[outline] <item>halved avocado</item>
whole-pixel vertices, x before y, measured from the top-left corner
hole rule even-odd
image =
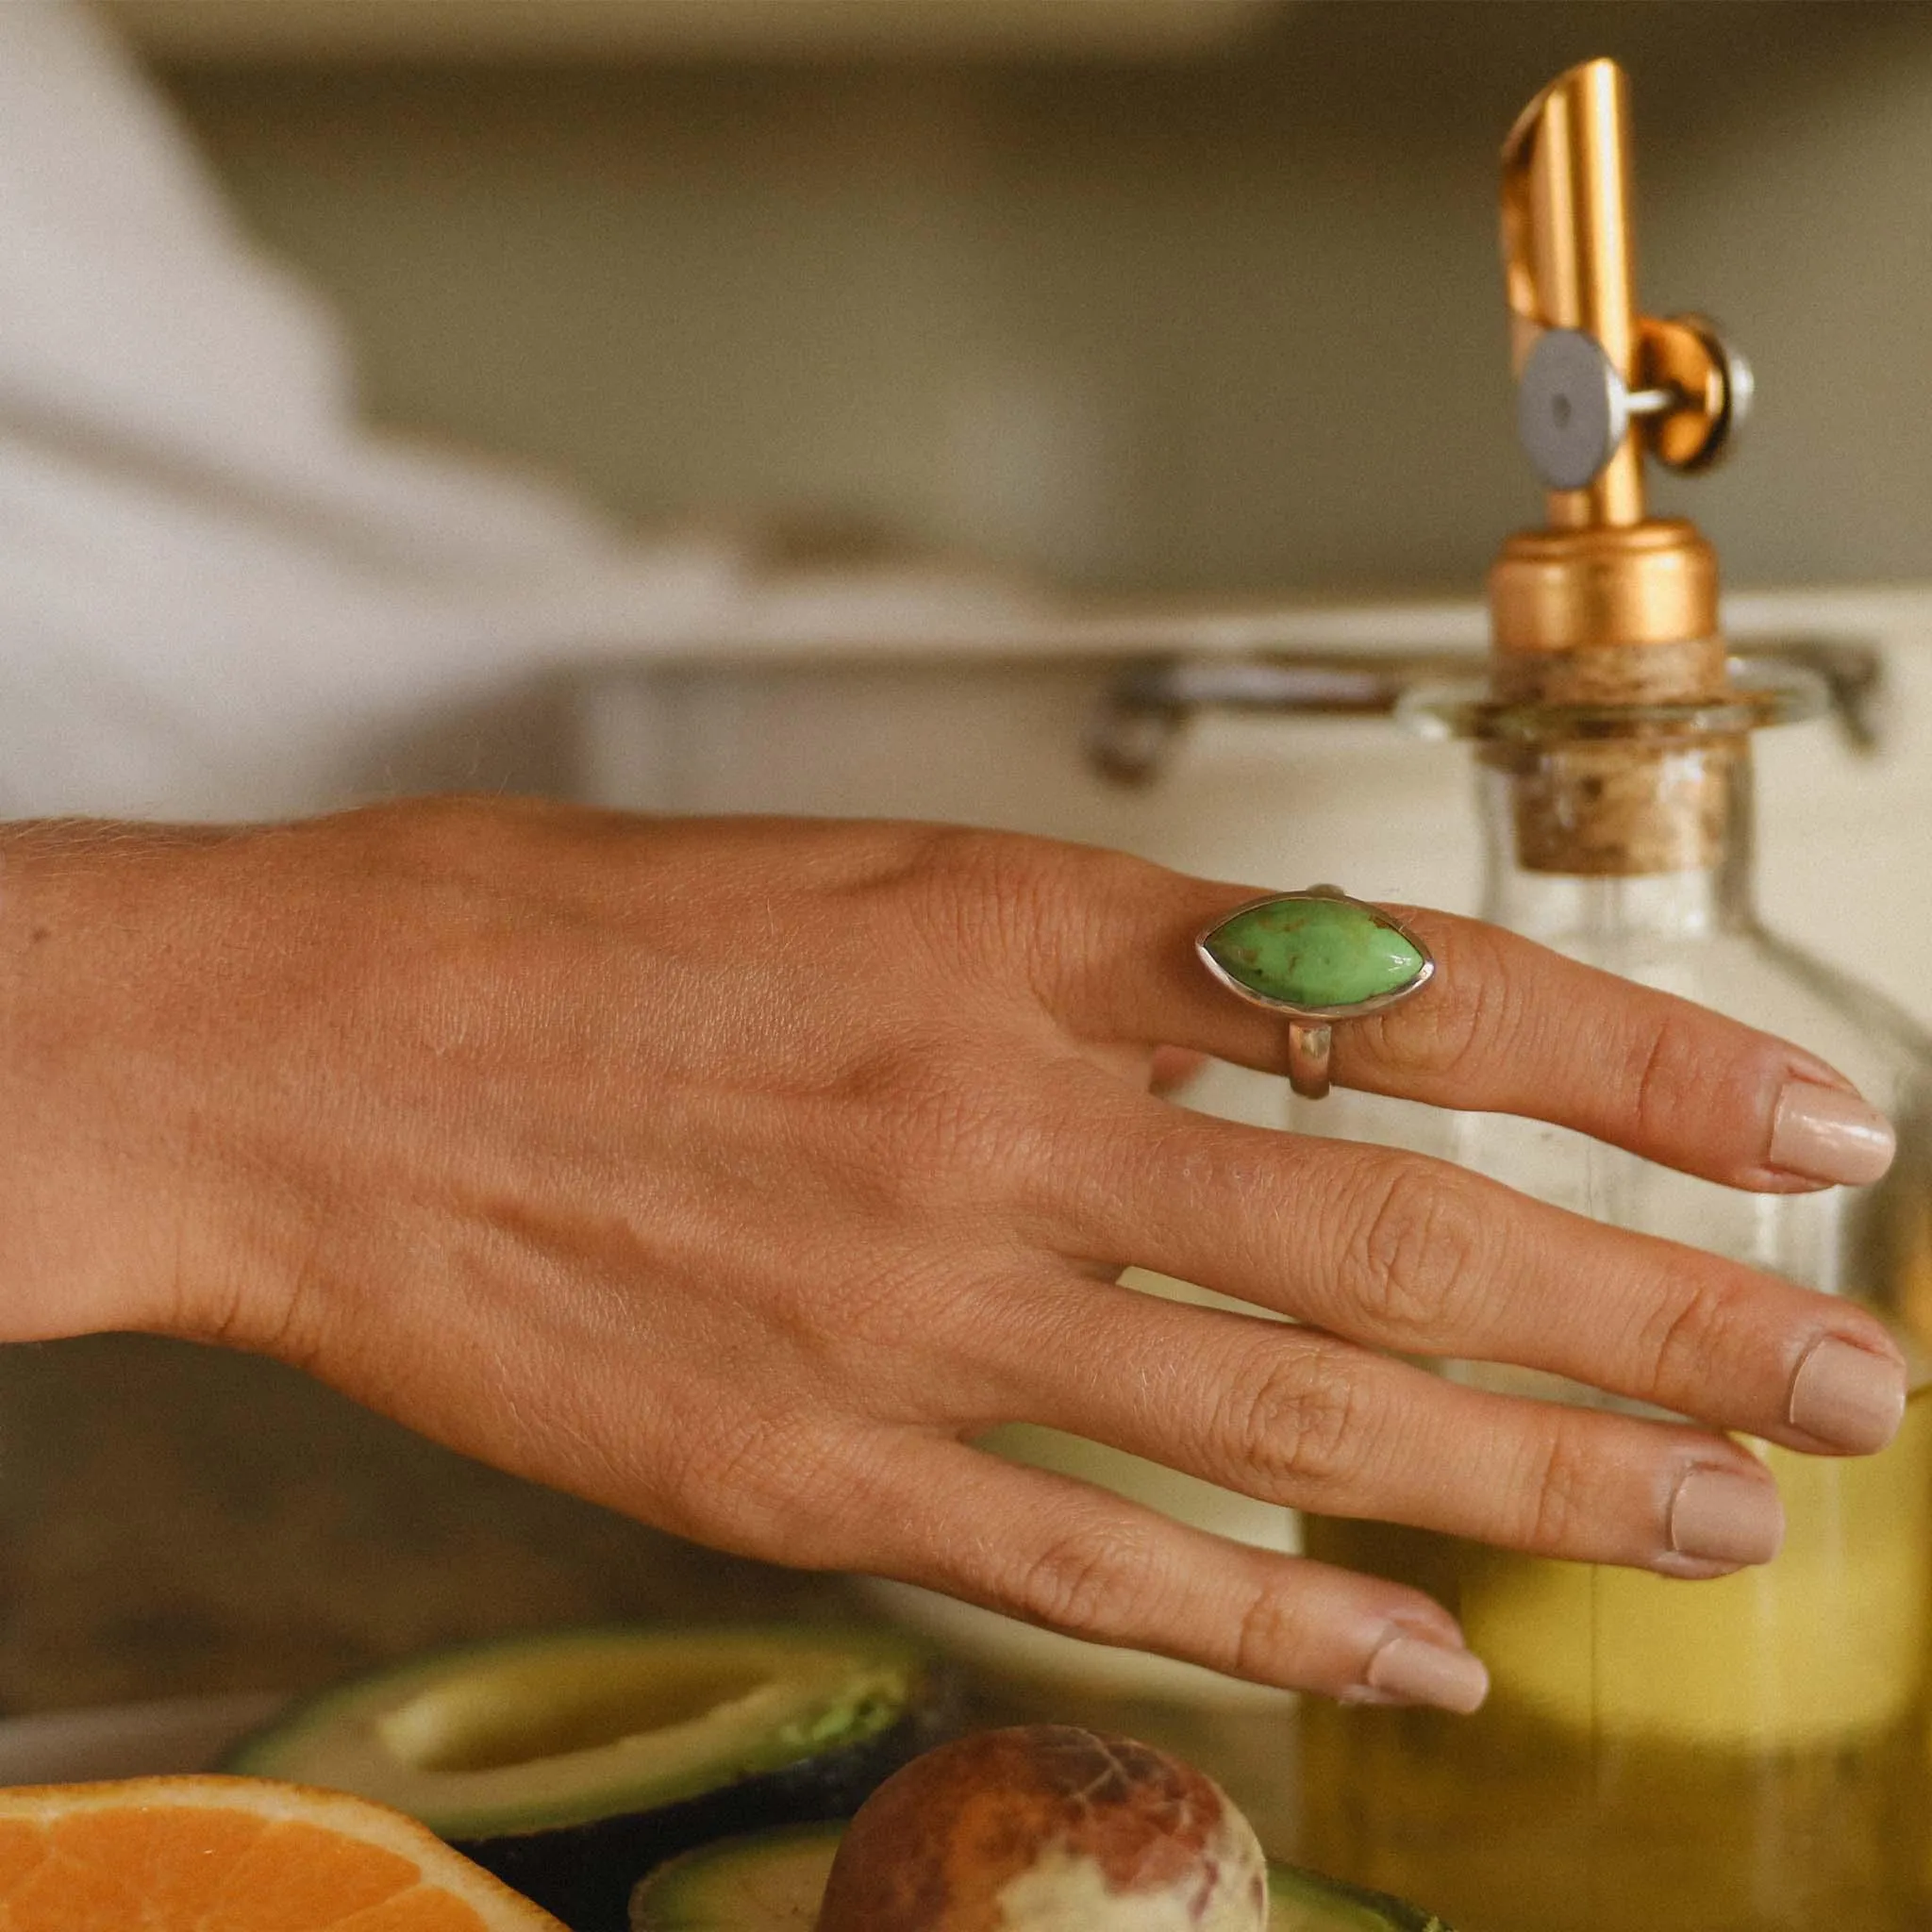
[[[889,1633],[772,1627],[620,1627],[540,1634],[438,1654],[323,1693],[240,1744],[223,1768],[353,1791],[403,1810],[581,1932],[625,1932],[628,1894],[639,1874],[689,1847],[752,1827],[847,1817],[891,1772],[943,1737],[950,1724],[950,1684],[926,1653]]]
[[[769,1830],[702,1847],[673,1859],[640,1882],[630,1900],[630,1932],[811,1932],[844,1826],[835,1823]],[[1387,1895],[1357,1889],[1293,1867],[1270,1862],[1268,1932],[1452,1932],[1442,1920]]]
[[[1356,1887],[1273,1860],[1269,1866],[1269,1932],[1453,1932],[1446,1923],[1435,1915],[1391,1895]]]
[[[778,1828],[723,1840],[676,1857],[641,1881],[630,1897],[629,1932],[811,1932],[843,1830],[842,1822]]]

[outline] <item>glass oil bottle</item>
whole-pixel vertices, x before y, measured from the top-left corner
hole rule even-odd
[[[1612,62],[1596,60],[1561,76],[1529,107],[1504,150],[1504,243],[1524,441],[1550,489],[1547,528],[1510,539],[1491,574],[1492,680],[1481,693],[1419,693],[1411,708],[1424,724],[1475,741],[1488,851],[1487,916],[1583,959],[1732,1013],[1821,1053],[1899,1123],[1900,1160],[1877,1188],[1756,1197],[1680,1175],[1559,1128],[1503,1116],[1441,1114],[1349,1093],[1300,1111],[1296,1125],[1439,1153],[1578,1212],[1724,1253],[1831,1293],[1858,1297],[1894,1326],[1914,1360],[1932,1362],[1932,1044],[1890,1008],[1760,928],[1751,900],[1750,733],[1808,708],[1802,682],[1747,677],[1719,638],[1716,558],[1691,525],[1644,515],[1643,455],[1690,469],[1710,458],[1740,408],[1748,378],[1702,321],[1640,316],[1630,272],[1625,79]],[[1790,1531],[1774,1563],[1710,1583],[1538,1558],[1383,1524],[1308,1519],[1309,1554],[1424,1587],[1454,1609],[1493,1675],[1491,1702],[1475,1718],[1307,1703],[1302,1714],[1303,1858],[1345,1877],[1423,1900],[1464,1932],[1918,1932],[1932,1925],[1928,1724],[1932,1720],[1932,1369],[1924,1373],[1892,1446],[1873,1459],[1814,1458],[1758,1445],[1778,1474]],[[1591,1391],[1485,1365],[1444,1363],[1441,1372],[1497,1389],[1608,1405]],[[1584,1278],[1551,1291],[1593,1294]]]

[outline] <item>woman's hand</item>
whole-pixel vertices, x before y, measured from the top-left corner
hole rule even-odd
[[[1072,1430],[1285,1506],[1424,1525],[1524,1550],[1707,1576],[1772,1555],[1781,1528],[1773,1480],[1728,1428],[1814,1451],[1872,1451],[1898,1424],[1906,1372],[1892,1341],[1862,1311],[1721,1259],[1574,1217],[1460,1170],[1382,1148],[1247,1128],[1181,1109],[1146,1091],[1157,1043],[1278,1068],[1286,1028],[1217,989],[1192,957],[1191,935],[1251,894],[1108,854],[1008,836],[888,824],[651,821],[503,802],[403,804],[287,827],[212,832],[102,825],[17,827],[0,846],[0,1268],[7,1340],[138,1326],[273,1353],[457,1448],[707,1542],[782,1562],[909,1579],[1078,1634],[1339,1695],[1474,1704],[1483,1676],[1441,1607],[1395,1585],[1222,1541],[1079,1484],[972,1448],[988,1426],[1019,1419]],[[1462,920],[1411,913],[1441,970],[1412,1001],[1336,1032],[1337,1081],[1450,1106],[1533,1113],[1722,1182],[1769,1191],[1874,1176],[1890,1135],[1829,1068],[1770,1038]],[[1478,1392],[1405,1364],[1398,1353],[1486,1358],[1557,1372],[1700,1420],[1708,1429]],[[1297,1319],[1291,1325],[1150,1299],[1114,1285],[1139,1263]]]

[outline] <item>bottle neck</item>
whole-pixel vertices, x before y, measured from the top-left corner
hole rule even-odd
[[[1659,775],[1696,816],[1695,833],[1677,841],[1671,869],[1585,873],[1554,869],[1546,814],[1563,788],[1549,785],[1545,767],[1566,757],[1563,747],[1540,749],[1480,768],[1486,868],[1483,917],[1566,952],[1600,955],[1623,942],[1690,943],[1755,927],[1752,782],[1748,742],[1728,741],[1673,752]]]

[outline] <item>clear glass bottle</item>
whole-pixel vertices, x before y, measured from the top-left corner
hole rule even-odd
[[[1788,1545],[1774,1564],[1708,1584],[1528,1557],[1388,1525],[1308,1519],[1310,1554],[1422,1586],[1457,1611],[1494,1678],[1491,1704],[1474,1718],[1307,1704],[1302,1716],[1303,1857],[1314,1866],[1426,1902],[1463,1932],[1918,1932],[1932,1924],[1926,1761],[1932,1693],[1932,1374],[1922,1375],[1896,1442],[1874,1459],[1810,1458],[1767,1446],[1789,1512]],[[1588,758],[1614,759],[1621,731],[1664,796],[1702,800],[1698,863],[1623,875],[1578,875],[1543,864],[1537,813],[1576,778],[1578,711],[1517,708],[1469,707],[1455,715],[1491,736],[1481,756],[1490,918],[1593,964],[1691,998],[1800,1042],[1837,1065],[1900,1123],[1902,1157],[1879,1187],[1795,1196],[1753,1196],[1679,1174],[1566,1130],[1509,1117],[1439,1112],[1349,1093],[1301,1109],[1298,1127],[1428,1150],[1579,1212],[1719,1252],[1878,1309],[1922,1361],[1932,1356],[1932,1042],[1890,1005],[1764,930],[1753,910],[1749,741],[1741,731],[1697,733],[1687,707],[1597,715]],[[1518,1373],[1445,1363],[1445,1374],[1564,1400],[1608,1403],[1593,1391]],[[1553,1290],[1589,1294],[1584,1279]]]

